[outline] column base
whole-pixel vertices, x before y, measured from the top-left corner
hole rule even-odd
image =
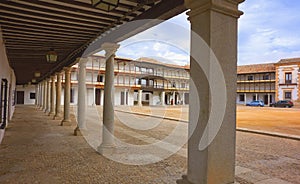
[[[71,120],[62,120],[61,125],[62,126],[71,126],[72,125]]]
[[[187,178],[187,175],[183,175],[182,178],[182,179],[177,180],[176,183],[179,184],[194,184],[190,182],[189,182]]]
[[[53,120],[58,120],[62,118],[62,115],[58,114],[57,114],[53,116]]]
[[[52,116],[56,114],[54,112],[50,112],[49,111],[48,116]]]
[[[102,155],[110,155],[114,153],[116,148],[115,144],[100,144],[102,145],[98,146],[97,150],[99,154],[100,153]]]
[[[85,128],[80,128],[77,126],[74,130],[74,136],[83,136],[87,134],[87,129]]]

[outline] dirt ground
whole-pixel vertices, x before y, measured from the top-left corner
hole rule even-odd
[[[264,108],[257,107],[253,107],[237,106],[237,127],[246,128],[257,130],[261,130],[281,133],[285,134],[300,135],[300,108],[280,108],[262,107]]]
[[[300,135],[300,108],[283,108],[261,107],[249,107],[237,105],[237,128],[246,128],[254,130],[259,130],[279,133],[283,134]],[[188,120],[188,106],[182,106],[150,107],[139,107],[135,106],[133,107],[128,107],[127,111],[135,112],[140,113],[151,114],[157,116],[161,116],[174,118],[184,120]]]

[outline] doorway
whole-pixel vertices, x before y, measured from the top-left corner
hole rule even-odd
[[[96,106],[97,105],[101,105],[101,89],[96,89],[95,92],[95,99],[96,97],[95,101]]]
[[[24,91],[17,91],[17,104],[24,104]]]
[[[5,129],[6,125],[7,117],[7,108],[8,102],[7,104],[8,97],[7,99],[8,95],[7,91],[8,89],[8,81],[6,79],[2,79],[1,84],[1,96],[0,101],[1,99],[0,104],[0,118],[1,116],[0,123],[0,129]]]

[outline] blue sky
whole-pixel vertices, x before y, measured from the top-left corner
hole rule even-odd
[[[276,62],[283,58],[300,57],[300,1],[296,0],[247,0],[241,4],[239,9],[243,11],[244,15],[239,19],[238,40],[238,65],[262,63]],[[189,63],[189,55],[190,25],[185,12],[163,23],[120,43],[121,47],[117,53],[117,56],[135,59],[142,57],[148,57],[155,58],[163,62],[174,63],[182,65]]]

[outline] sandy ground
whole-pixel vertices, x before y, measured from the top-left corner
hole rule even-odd
[[[279,133],[295,135],[300,135],[300,108],[288,108],[256,107],[237,106],[237,127],[242,128],[246,128],[254,130],[260,130]],[[185,120],[188,120],[188,106],[178,107],[169,106],[163,107],[138,107],[128,107],[127,108],[121,107],[117,107],[117,109],[120,109],[133,112],[149,114],[157,116],[161,116],[168,117]]]
[[[238,106],[237,111],[237,127],[247,128],[252,129],[259,130],[263,130],[273,132],[296,135],[300,135],[300,108],[276,108],[266,107],[262,108],[258,107],[252,107]]]
[[[187,128],[187,123],[134,115],[126,113],[115,113],[115,135],[118,140],[115,153],[117,157],[112,159],[101,155],[94,150],[101,144],[101,131],[102,107],[89,108],[88,113],[87,126],[90,130],[89,135],[83,137],[79,136],[73,136],[73,131],[76,126],[75,121],[71,127],[62,127],[59,120],[54,120],[32,106],[18,106],[14,117],[6,131],[4,139],[0,147],[0,183],[84,183],[133,184],[174,184],[177,179],[187,172],[187,162],[186,145],[181,148],[177,153],[173,152],[174,144],[179,146],[186,142]],[[237,132],[236,159],[236,180],[240,184],[273,184],[277,183],[284,184],[300,184],[300,141],[241,132]],[[180,118],[187,114],[187,108],[167,108],[166,112],[159,108],[151,109],[151,113],[158,115],[165,114],[174,117],[181,113]],[[156,160],[155,154],[166,155],[170,152],[174,153],[160,161],[144,165],[127,165],[126,162],[134,160]],[[272,111],[286,112],[287,109],[261,109],[238,107],[238,111],[243,110],[249,113],[266,110],[268,112]],[[299,114],[298,109],[288,109],[289,113],[295,112]],[[132,151],[129,144],[135,146]],[[171,134],[173,135],[171,139],[166,138]],[[150,146],[157,142],[163,143]],[[145,107],[146,111],[150,112],[149,108]],[[142,150],[142,145],[148,145]],[[143,108],[137,108],[143,112]],[[119,142],[128,143],[123,145]],[[123,162],[117,161],[119,158]]]

